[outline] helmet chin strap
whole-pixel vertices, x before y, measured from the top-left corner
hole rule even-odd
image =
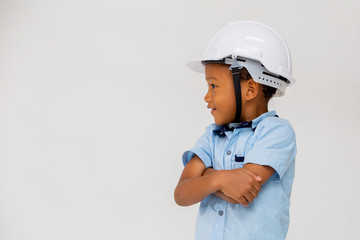
[[[232,72],[234,87],[235,91],[236,105],[236,114],[234,122],[240,122],[240,118],[242,109],[242,99],[241,94],[240,75],[240,70],[242,67],[236,60],[236,56],[232,56],[232,57],[234,61],[230,67],[229,70],[233,71]]]

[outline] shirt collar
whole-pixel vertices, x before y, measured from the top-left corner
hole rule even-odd
[[[252,120],[253,124],[252,123],[252,128],[255,129],[259,123],[263,120],[268,117],[278,117],[278,116],[275,111],[268,111],[270,112],[266,112],[261,115],[258,117]]]
[[[226,131],[232,131],[235,129],[240,128],[244,128],[251,127],[253,131],[254,130],[255,130],[258,124],[264,119],[268,117],[278,117],[275,111],[270,111],[265,113],[250,121],[246,121],[239,123],[230,123],[227,125],[221,125],[213,124],[214,128],[213,132],[220,135],[224,135]]]

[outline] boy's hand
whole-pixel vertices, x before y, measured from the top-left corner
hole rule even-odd
[[[230,203],[235,204],[240,204],[242,203],[226,195],[220,190],[219,190],[214,193],[214,194],[218,196],[220,198]],[[218,171],[212,168],[207,168],[203,173],[203,175],[211,174],[212,173]],[[251,171],[248,170],[244,172],[246,172],[251,176],[258,180],[261,180],[261,176],[259,179],[259,176],[255,174]],[[253,200],[255,197],[250,200],[253,201]]]
[[[246,207],[251,203],[258,194],[261,188],[260,180],[261,182],[261,177],[257,175],[250,171],[243,168],[238,168],[231,170],[221,170],[222,173],[220,183],[220,188],[223,193],[224,194]]]
[[[217,196],[227,202],[233,204],[240,204],[239,202],[232,198],[226,195],[220,190],[218,190],[218,191],[214,193]]]
[[[233,204],[239,204],[239,202],[233,199],[226,195],[220,190],[219,190],[214,193],[214,194],[225,201],[226,201]],[[204,172],[203,171],[203,176],[214,172],[216,171],[218,171],[212,168],[206,168]]]

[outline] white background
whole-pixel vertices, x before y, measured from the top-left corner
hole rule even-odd
[[[213,120],[203,99],[207,86],[202,75],[190,71],[185,65],[186,61],[200,56],[213,35],[230,21],[249,19],[261,22],[274,28],[284,37],[290,48],[293,59],[293,75],[298,83],[287,91],[285,97],[272,100],[270,108],[291,122],[297,134],[298,151],[291,209],[291,218],[288,239],[360,239],[360,196],[358,188],[360,163],[359,131],[360,111],[359,105],[360,5],[358,1],[308,1],[217,1],[211,0],[155,1],[84,1],[76,0],[48,1],[8,1],[0,0],[0,240],[79,239],[192,239],[198,206],[178,207],[173,200],[173,192],[182,170],[181,154],[190,148]]]

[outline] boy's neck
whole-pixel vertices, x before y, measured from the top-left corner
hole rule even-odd
[[[249,106],[242,109],[242,111],[240,119],[241,122],[246,121],[250,121],[258,117],[264,113],[268,112],[268,108],[267,103],[266,105],[258,106]]]

